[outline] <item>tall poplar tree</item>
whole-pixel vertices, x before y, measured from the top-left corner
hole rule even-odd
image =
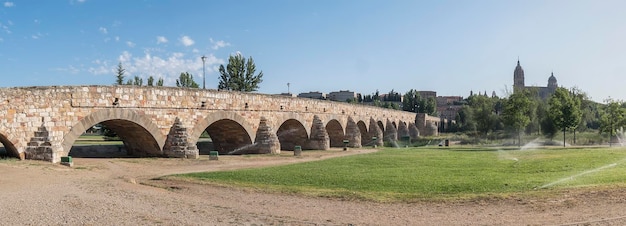
[[[263,75],[262,71],[255,75],[256,70],[256,66],[251,56],[246,60],[239,52],[238,54],[229,56],[229,62],[225,68],[224,65],[220,65],[219,69],[220,75],[218,87],[219,90],[227,90],[247,92],[257,91],[262,80]]]
[[[118,85],[122,85],[124,84],[124,80],[125,76],[124,77],[125,69],[123,67],[121,62],[120,61],[116,70],[116,84]]]

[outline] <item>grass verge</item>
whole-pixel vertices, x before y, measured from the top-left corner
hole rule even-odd
[[[386,202],[426,200],[466,199],[515,196],[532,194],[542,196],[563,188],[598,186],[624,186],[626,175],[626,149],[594,148],[555,148],[523,151],[476,148],[405,148],[403,149],[385,149],[379,152],[368,154],[342,157],[319,161],[265,168],[218,172],[197,173],[169,176],[178,179],[230,186],[238,186],[269,191],[348,199],[360,199]]]

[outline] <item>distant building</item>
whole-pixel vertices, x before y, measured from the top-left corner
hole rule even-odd
[[[337,92],[330,92],[327,96],[327,98],[334,101],[338,101],[345,102],[352,99],[356,99],[357,97],[357,93],[352,91],[346,90],[341,90]]]
[[[437,106],[443,106],[452,105],[456,102],[457,103],[463,101],[463,97],[459,96],[437,96],[436,98]]]
[[[430,97],[435,98],[437,97],[437,95],[436,91],[417,91],[417,92],[420,96],[420,97],[425,99],[429,99]]]
[[[439,106],[438,104],[437,108],[437,112],[439,113],[440,118],[446,119],[452,121],[456,120],[456,117],[458,113],[463,107],[465,105],[449,105]]]
[[[325,93],[317,92],[310,92],[306,93],[302,93],[298,94],[298,97],[304,98],[319,99],[326,99],[327,95]]]
[[[550,97],[555,91],[558,86],[557,80],[552,72],[550,78],[549,76],[547,87],[533,86],[525,86],[525,82],[524,71],[521,66],[518,59],[514,72],[514,92],[520,90],[529,90],[532,92],[536,92],[538,96],[542,98],[542,99],[546,99]]]
[[[296,95],[291,93],[282,93],[278,95],[284,96],[295,97],[296,97]]]

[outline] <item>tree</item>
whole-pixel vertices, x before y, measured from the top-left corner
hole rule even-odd
[[[578,98],[574,98],[567,89],[563,88],[557,88],[555,92],[552,96],[549,101],[550,107],[548,113],[549,117],[553,122],[555,127],[563,131],[563,144],[565,147],[565,134],[566,130],[571,129],[575,129],[578,125],[581,119],[580,102]]]
[[[163,78],[159,78],[159,80],[157,82],[156,86],[163,86],[164,85],[164,81]]]
[[[411,89],[403,95],[403,98],[400,98],[400,96],[396,96],[392,97],[398,100],[402,99],[402,110],[411,112],[420,113],[425,113],[432,116],[437,116],[437,106],[435,97],[426,98],[422,98],[419,93],[415,90]]]
[[[154,84],[154,78],[153,76],[149,76],[147,80],[147,86],[153,86]]]
[[[421,96],[415,90],[411,89],[404,94],[402,102],[402,110],[412,112],[418,113],[418,105],[421,100]],[[367,98],[368,96],[371,100],[371,98],[369,95],[365,97]]]
[[[531,107],[531,102],[526,92],[516,92],[510,96],[504,103],[503,117],[505,124],[511,127],[517,131],[518,139],[518,146],[521,146],[521,137],[522,129],[526,127],[530,123]]]
[[[499,117],[495,113],[494,106],[494,99],[483,95],[474,95],[468,98],[469,105],[472,109],[473,119],[476,124],[476,129],[480,132],[486,135],[491,131],[495,130],[499,122]]]
[[[262,71],[255,75],[256,70],[256,66],[252,57],[250,57],[246,60],[241,54],[238,54],[229,56],[229,62],[225,69],[224,65],[220,65],[219,69],[220,75],[218,89],[223,90],[241,91],[246,92],[250,92],[258,90],[259,85],[262,81],[263,73]]]
[[[611,146],[611,140],[617,129],[623,127],[626,123],[626,110],[622,106],[622,101],[616,101],[610,98],[605,100],[606,105],[604,106],[604,110],[602,115],[600,119],[600,133],[607,132],[609,133],[609,143]]]
[[[179,79],[176,80],[176,86],[179,87],[195,88],[199,88],[199,86],[193,79],[193,75],[187,72],[184,72],[180,74]]]
[[[476,123],[474,119],[473,114],[472,108],[466,105],[461,108],[457,114],[455,118],[456,122],[457,122],[459,131],[470,131],[475,132],[477,129]]]
[[[123,85],[125,76],[124,77],[125,69],[123,67],[121,62],[120,61],[116,70],[116,84],[119,85]]]
[[[133,85],[138,86],[142,86],[143,84],[143,79],[138,76],[134,76],[133,81]]]

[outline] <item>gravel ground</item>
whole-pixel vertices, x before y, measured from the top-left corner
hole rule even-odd
[[[150,180],[163,175],[192,172],[226,170],[274,165],[316,160],[346,155],[365,153],[373,150],[353,150],[346,152],[334,150],[325,152],[303,152],[303,156],[299,158],[281,156],[220,156],[220,161],[208,161],[204,155],[200,160],[140,158],[76,158],[74,168],[38,161],[0,161],[0,211],[2,215],[1,225],[626,225],[626,189],[620,188],[590,190],[584,189],[565,191],[560,196],[547,199],[510,198],[452,202],[382,203],[296,196],[287,194],[278,194],[170,180]]]

